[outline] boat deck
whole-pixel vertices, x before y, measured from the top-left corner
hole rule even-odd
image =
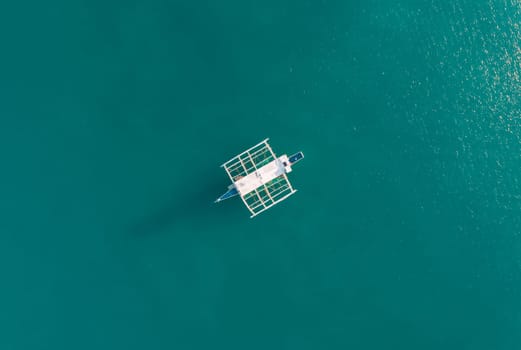
[[[242,196],[269,182],[285,173],[285,168],[282,162],[288,158],[283,156],[270,162],[259,169],[241,178],[235,182],[235,186],[241,195]]]

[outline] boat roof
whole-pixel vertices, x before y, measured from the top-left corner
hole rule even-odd
[[[296,192],[292,187],[285,173],[291,171],[287,155],[277,157],[268,143],[269,139],[266,139],[234,157],[222,165],[237,189],[245,205],[246,205],[253,217],[266,210],[287,198]]]

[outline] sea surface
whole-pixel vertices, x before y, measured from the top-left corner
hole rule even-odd
[[[521,340],[521,0],[348,0],[100,1],[6,1],[0,7],[0,350],[184,349],[269,350],[401,349],[518,350]],[[239,198],[214,204],[230,183],[220,164],[268,136],[277,155],[303,150],[305,157],[289,176],[298,193],[253,220]]]

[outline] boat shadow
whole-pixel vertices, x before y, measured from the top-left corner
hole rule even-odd
[[[144,219],[138,222],[130,228],[130,234],[138,236],[145,236],[166,233],[174,231],[179,228],[200,229],[204,229],[215,225],[215,221],[221,221],[230,208],[213,202],[226,188],[227,184],[227,180],[223,178],[222,180],[207,181],[199,184],[192,193],[189,189],[183,189],[181,193],[172,192],[169,199],[164,202],[155,209],[144,215]]]

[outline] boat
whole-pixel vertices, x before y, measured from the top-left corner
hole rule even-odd
[[[268,142],[269,138],[266,139],[232,158],[221,165],[225,170],[232,182],[225,193],[215,200],[215,203],[221,202],[227,199],[239,196],[242,200],[250,212],[252,218],[281,202],[298,191],[292,187],[287,175],[292,171],[292,166],[304,158],[303,152],[298,152],[290,156],[284,155],[277,157]]]

